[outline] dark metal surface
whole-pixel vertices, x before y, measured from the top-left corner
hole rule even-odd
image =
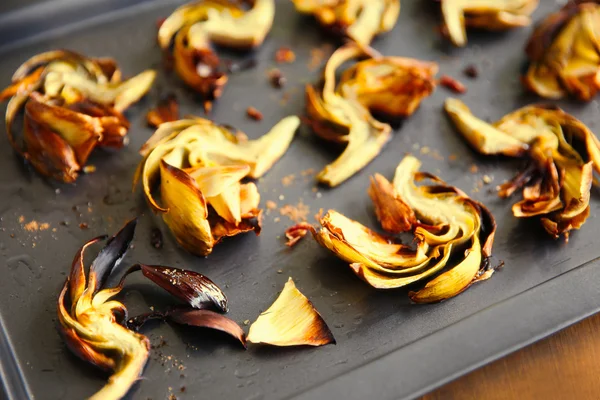
[[[310,167],[318,170],[337,156],[337,150],[313,138],[308,129],[302,127],[288,153],[257,183],[264,201],[296,204],[301,197],[314,214],[321,208],[333,208],[371,226],[377,226],[366,191],[369,175],[378,172],[390,177],[405,152],[413,152],[423,160],[423,169],[437,174],[490,206],[499,223],[493,262],[504,261],[507,265],[489,280],[444,303],[424,306],[409,305],[405,290],[375,291],[354,276],[347,266],[309,239],[290,251],[283,245],[283,231],[291,222],[274,211],[266,214],[262,236],[246,235],[226,240],[206,259],[193,257],[178,248],[161,221],[150,213],[139,193],[129,191],[138,156],[137,150],[152,132],[144,124],[144,113],[166,87],[177,92],[184,113],[202,114],[199,101],[176,80],[162,72],[153,92],[127,113],[132,123],[129,147],[117,153],[97,152],[91,159],[98,172],[80,178],[72,187],[46,181],[22,165],[2,134],[0,152],[0,251],[2,270],[0,281],[0,370],[9,398],[78,399],[91,395],[103,385],[107,377],[69,354],[56,331],[55,300],[77,248],[89,238],[102,233],[114,233],[126,219],[143,212],[134,246],[126,261],[187,267],[207,275],[224,289],[230,300],[230,317],[239,322],[252,321],[271,304],[289,275],[313,302],[335,334],[338,345],[319,348],[275,348],[252,346],[246,351],[224,336],[198,330],[154,325],[145,329],[153,344],[165,343],[154,351],[143,378],[132,391],[131,398],[166,398],[171,392],[184,398],[270,399],[297,396],[304,398],[410,398],[599,310],[600,309],[597,234],[600,227],[598,193],[593,192],[591,218],[567,243],[547,238],[536,221],[517,221],[510,213],[511,202],[498,199],[490,188],[512,175],[518,164],[502,159],[484,159],[471,152],[454,131],[440,109],[449,92],[439,87],[414,116],[404,122],[379,158],[338,189],[313,191],[314,183],[299,174]],[[394,30],[373,43],[383,54],[407,56],[439,61],[442,73],[460,77],[470,89],[462,98],[477,115],[493,119],[537,99],[523,94],[518,78],[524,61],[522,49],[530,28],[503,34],[469,34],[469,46],[461,51],[446,48],[435,33],[438,17],[429,2],[404,0],[400,19]],[[255,52],[259,65],[233,76],[214,110],[213,119],[239,127],[251,137],[258,137],[285,115],[304,113],[303,84],[317,80],[318,73],[307,68],[312,49],[328,41],[309,19],[297,15],[289,1],[278,1],[275,25],[263,48]],[[167,16],[178,2],[145,2],[113,13],[90,18],[84,2],[67,6],[76,25],[47,26],[59,31],[26,34],[26,42],[0,44],[0,86],[6,86],[15,68],[32,54],[65,46],[91,55],[116,57],[127,76],[152,66],[160,69],[160,55],[155,39],[157,18]],[[134,276],[122,297],[133,315],[171,302],[165,294]],[[273,52],[283,44],[295,50],[298,61],[281,67],[289,82],[282,91],[271,87],[264,72],[273,66]],[[559,103],[594,129],[599,107],[596,101],[589,104]],[[162,250],[150,247],[151,227],[160,226],[166,241]],[[266,119],[259,123],[248,120],[244,111],[250,104],[262,111]],[[481,73],[477,80],[462,78],[462,69],[476,63]],[[23,226],[32,220],[49,223],[49,229],[32,233]],[[534,16],[537,20],[556,7],[555,2],[544,2]],[[484,173],[494,177],[494,183],[473,192]],[[280,180],[291,172],[297,175],[295,183],[285,188]],[[0,14],[0,32],[17,32],[14,24],[10,30]],[[48,21],[63,13],[54,7],[45,14]],[[284,92],[292,96],[285,105],[279,104]],[[22,20],[35,20],[35,7]],[[474,162],[480,167],[477,175],[468,171]],[[90,225],[86,231],[78,227],[80,221]],[[449,163],[450,153],[459,158]],[[115,3],[106,2],[105,12]]]

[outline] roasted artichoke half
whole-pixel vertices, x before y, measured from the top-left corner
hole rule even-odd
[[[96,400],[115,400],[123,398],[141,375],[149,355],[150,343],[147,337],[134,331],[134,321],[146,321],[149,317],[163,319],[176,323],[220,330],[237,338],[245,346],[245,336],[240,326],[225,316],[209,310],[209,308],[222,312],[227,312],[227,299],[219,287],[206,277],[193,271],[157,266],[137,265],[125,270],[119,267],[133,239],[137,221],[133,220],[110,239],[92,263],[87,274],[84,259],[88,247],[104,239],[100,237],[91,240],[82,246],[74,258],[69,276],[59,296],[57,306],[60,331],[69,349],[83,360],[112,373],[106,385],[89,399]],[[128,274],[141,269],[143,275],[188,305],[161,312],[157,311],[127,320],[127,308],[121,302],[111,299],[123,290],[125,278]]]
[[[122,113],[132,104],[138,101],[150,88],[155,78],[155,72],[151,70],[145,71],[123,82],[116,61],[106,58],[90,58],[68,50],[56,50],[34,56],[19,67],[12,77],[12,84],[0,93],[0,102],[10,98],[6,113],[6,130],[11,146],[41,174],[63,182],[73,182],[83,168],[90,154],[96,146],[118,148],[127,143],[126,135],[130,124]],[[23,108],[24,112],[22,141],[16,138],[13,126]]]
[[[530,62],[527,72],[523,79],[524,86],[542,97],[550,99],[557,99],[571,95],[583,101],[590,101],[596,94],[600,87],[600,32],[598,28],[600,24],[600,1],[586,1],[579,0],[568,2],[561,10],[548,16],[545,20],[536,27],[526,47],[526,52]]]
[[[400,0],[292,0],[298,12],[314,16],[322,26],[334,32],[346,36],[362,46],[368,46],[375,36],[392,30],[398,18],[400,11]]]
[[[410,116],[418,107],[422,99],[430,95],[436,87],[434,77],[438,69],[437,64],[408,58],[369,56],[366,50],[354,44],[349,44],[335,51],[325,66],[323,86],[306,86],[307,120],[315,133],[324,139],[346,145],[345,149],[338,159],[324,168],[317,176],[318,181],[333,187],[340,184],[364,167],[378,155],[391,136],[391,126],[376,119],[373,114],[395,118]],[[350,60],[364,57],[368,58],[356,63],[344,71],[336,86],[336,73],[342,64]]]
[[[442,31],[451,41],[456,46],[462,47],[466,45],[467,41],[466,28],[475,28],[493,31],[502,31],[530,25],[532,21],[530,17],[539,4],[539,0],[441,0],[441,7],[443,19],[443,27]]]
[[[254,0],[250,8],[246,9],[242,6],[243,2],[232,0],[200,0],[179,7],[163,22],[158,31],[158,42],[163,51],[172,51],[175,71],[187,85],[202,95],[209,102],[219,97],[228,78],[221,66],[219,58],[213,49],[212,44],[237,49],[248,49],[260,46],[269,32],[273,23],[275,9],[274,0]]]
[[[512,206],[513,214],[519,218],[539,216],[546,231],[556,238],[563,235],[567,240],[571,230],[580,228],[590,214],[590,192],[593,179],[593,169],[600,173],[600,142],[590,129],[580,121],[558,108],[546,106],[527,106],[507,115],[497,122],[490,124],[475,117],[463,103],[455,99],[448,99],[444,107],[462,135],[475,150],[486,155],[502,155],[527,158],[529,166],[510,181],[499,186],[499,196],[508,197],[518,190],[523,188],[523,199]]]
[[[141,178],[145,195],[153,210],[160,213],[181,246],[192,253],[204,256],[210,254],[215,244],[226,237],[249,231],[260,232],[261,211],[258,207],[261,198],[254,182],[242,183],[243,177],[259,178],[283,155],[289,146],[300,123],[297,116],[288,116],[274,126],[270,132],[256,140],[248,140],[236,135],[227,128],[201,118],[181,120],[161,124],[156,132],[141,149],[141,154],[145,156],[138,169],[134,184]],[[160,181],[161,206],[153,196],[152,189]]]
[[[453,297],[465,290],[476,281],[489,278],[494,271],[489,266],[488,259],[491,255],[496,226],[493,216],[483,205],[471,199],[460,190],[447,184],[431,174],[419,172],[420,160],[410,155],[404,158],[398,166],[392,184],[379,173],[372,177],[369,194],[374,204],[377,217],[383,229],[392,234],[407,232],[414,234],[415,246],[409,246],[379,234],[331,209],[320,221],[321,229],[311,229],[316,241],[345,261],[349,262],[353,272],[374,288],[381,289],[399,288],[419,282],[428,281],[422,289],[409,293],[410,299],[417,303],[434,303]],[[417,181],[430,181],[430,185],[417,185]]]

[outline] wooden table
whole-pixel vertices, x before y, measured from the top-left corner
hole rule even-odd
[[[479,369],[444,386],[430,394],[423,397],[422,400],[440,400],[471,399],[476,400],[517,399],[521,400],[532,399],[574,399],[579,400],[600,399],[600,314],[597,314],[554,335]]]

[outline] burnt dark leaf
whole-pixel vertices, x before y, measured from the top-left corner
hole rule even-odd
[[[140,265],[143,275],[177,298],[194,308],[199,309],[212,308],[222,312],[228,312],[227,299],[225,295],[217,285],[204,275],[192,271],[159,266]]]
[[[241,327],[234,321],[220,314],[207,310],[183,309],[175,309],[167,313],[167,319],[172,322],[192,326],[217,330],[224,332],[239,340],[242,345],[246,348],[246,339],[245,334]]]
[[[133,239],[137,223],[137,219],[132,219],[115,235],[109,239],[106,246],[102,249],[92,264],[90,270],[90,277],[95,276],[95,282],[94,293],[102,287],[107,277],[113,272],[125,255]]]

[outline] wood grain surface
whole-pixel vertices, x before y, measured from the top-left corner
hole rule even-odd
[[[600,313],[532,345],[494,362],[452,382],[423,397],[422,400],[448,400],[479,399],[492,400],[517,399],[521,400],[532,399],[575,399],[579,400],[600,399]]]

